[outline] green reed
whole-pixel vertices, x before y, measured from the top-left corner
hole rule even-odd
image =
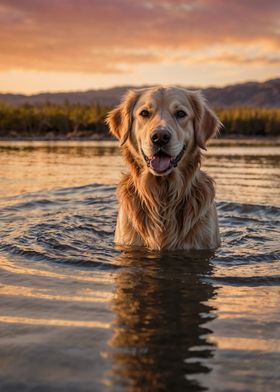
[[[269,136],[271,137],[280,135],[280,108],[263,108],[241,107],[234,108],[219,108],[215,110],[224,127],[221,131],[221,136],[235,136],[240,135],[249,137],[252,136]]]
[[[87,137],[94,135],[104,138],[109,136],[104,120],[110,108],[96,104],[91,105],[66,103],[60,104],[47,103],[38,105],[25,104],[18,106],[14,106],[3,103],[0,103],[0,137]],[[221,131],[221,136],[228,137],[233,137],[239,135],[250,137],[251,136],[280,136],[280,109],[276,108],[261,108],[239,107],[237,108],[216,108],[216,112],[225,127]]]

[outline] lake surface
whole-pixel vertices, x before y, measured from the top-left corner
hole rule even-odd
[[[130,392],[163,391],[280,391],[280,323],[279,308],[280,280],[279,272],[280,172],[280,148],[256,146],[211,146],[208,150],[202,167],[216,179],[218,211],[223,245],[215,252],[150,252],[144,249],[128,248],[122,252],[114,248],[113,235],[117,212],[116,185],[124,168],[117,145],[111,142],[0,142],[0,149],[0,375],[0,391],[82,391],[125,391]]]

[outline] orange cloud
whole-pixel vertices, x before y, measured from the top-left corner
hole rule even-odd
[[[201,62],[221,62],[235,64],[239,65],[248,64],[271,65],[280,65],[280,57],[274,56],[275,57],[265,56],[252,56],[254,57],[232,54],[223,54],[215,56],[210,56],[197,58],[194,62],[200,63]]]
[[[4,71],[14,69],[95,73],[120,73],[136,64],[148,64],[166,61],[166,51],[187,51],[190,59],[192,50],[201,50],[217,45],[229,48],[237,43],[245,47],[254,44],[261,44],[270,48],[263,59],[267,64],[273,62],[273,50],[280,47],[279,32],[279,20],[280,2],[275,0],[260,1],[256,0],[226,2],[222,0],[194,0],[190,1],[180,0],[144,0],[140,3],[127,0],[111,0],[107,1],[93,0],[42,1],[32,0],[2,0],[0,4],[0,70]],[[234,63],[243,62],[243,58],[234,53],[227,56],[216,56],[216,61],[226,61]],[[252,63],[259,59],[248,56]]]

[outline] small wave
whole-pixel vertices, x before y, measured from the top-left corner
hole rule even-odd
[[[11,199],[7,206],[2,209],[2,221],[5,225],[1,231],[2,241],[0,245],[0,249],[12,255],[28,258],[29,260],[62,263],[69,265],[102,268],[111,268],[114,263],[114,258],[120,253],[114,249],[113,239],[117,213],[116,188],[112,186],[90,184],[84,186],[52,189],[46,192],[29,193]],[[213,258],[212,263],[227,265],[234,265],[264,262],[268,264],[280,259],[276,228],[280,215],[280,208],[274,206],[245,204],[221,201],[217,203],[222,235],[222,245]]]
[[[255,220],[262,219],[266,220],[270,218],[277,219],[275,218],[280,218],[280,207],[269,205],[255,204],[237,203],[225,201],[218,201],[217,206],[218,210],[221,215],[224,216],[226,212],[231,212],[235,216],[241,218],[241,219],[246,217]]]
[[[67,251],[61,249],[61,244],[57,249],[52,248],[53,252],[49,249],[49,252],[47,248],[45,252],[36,250],[28,249],[12,244],[14,245],[2,245],[1,250],[10,255],[17,257],[13,259],[18,261],[22,258],[36,262],[45,262],[59,264],[63,264],[69,266],[81,267],[86,268],[95,268],[103,270],[114,270],[119,267],[114,263],[109,261],[111,258],[113,262],[113,256],[117,256],[119,252],[111,251],[108,255],[108,252],[104,252],[104,248],[95,248],[95,251],[93,255],[87,254],[82,255],[80,254],[70,254],[69,250]]]
[[[227,286],[240,286],[249,287],[272,286],[280,286],[280,275],[278,276],[253,276],[245,277],[237,276],[221,277],[217,276],[209,278],[204,278],[203,280],[214,285],[222,286],[226,285]]]

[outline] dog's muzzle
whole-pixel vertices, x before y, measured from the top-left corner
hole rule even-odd
[[[186,145],[184,145],[182,149],[178,155],[174,158],[173,158],[164,151],[161,149],[153,156],[150,158],[146,156],[142,148],[141,149],[142,154],[146,162],[148,167],[153,169],[154,171],[159,173],[163,173],[168,170],[172,167],[176,167],[183,156],[184,152],[186,149]]]

